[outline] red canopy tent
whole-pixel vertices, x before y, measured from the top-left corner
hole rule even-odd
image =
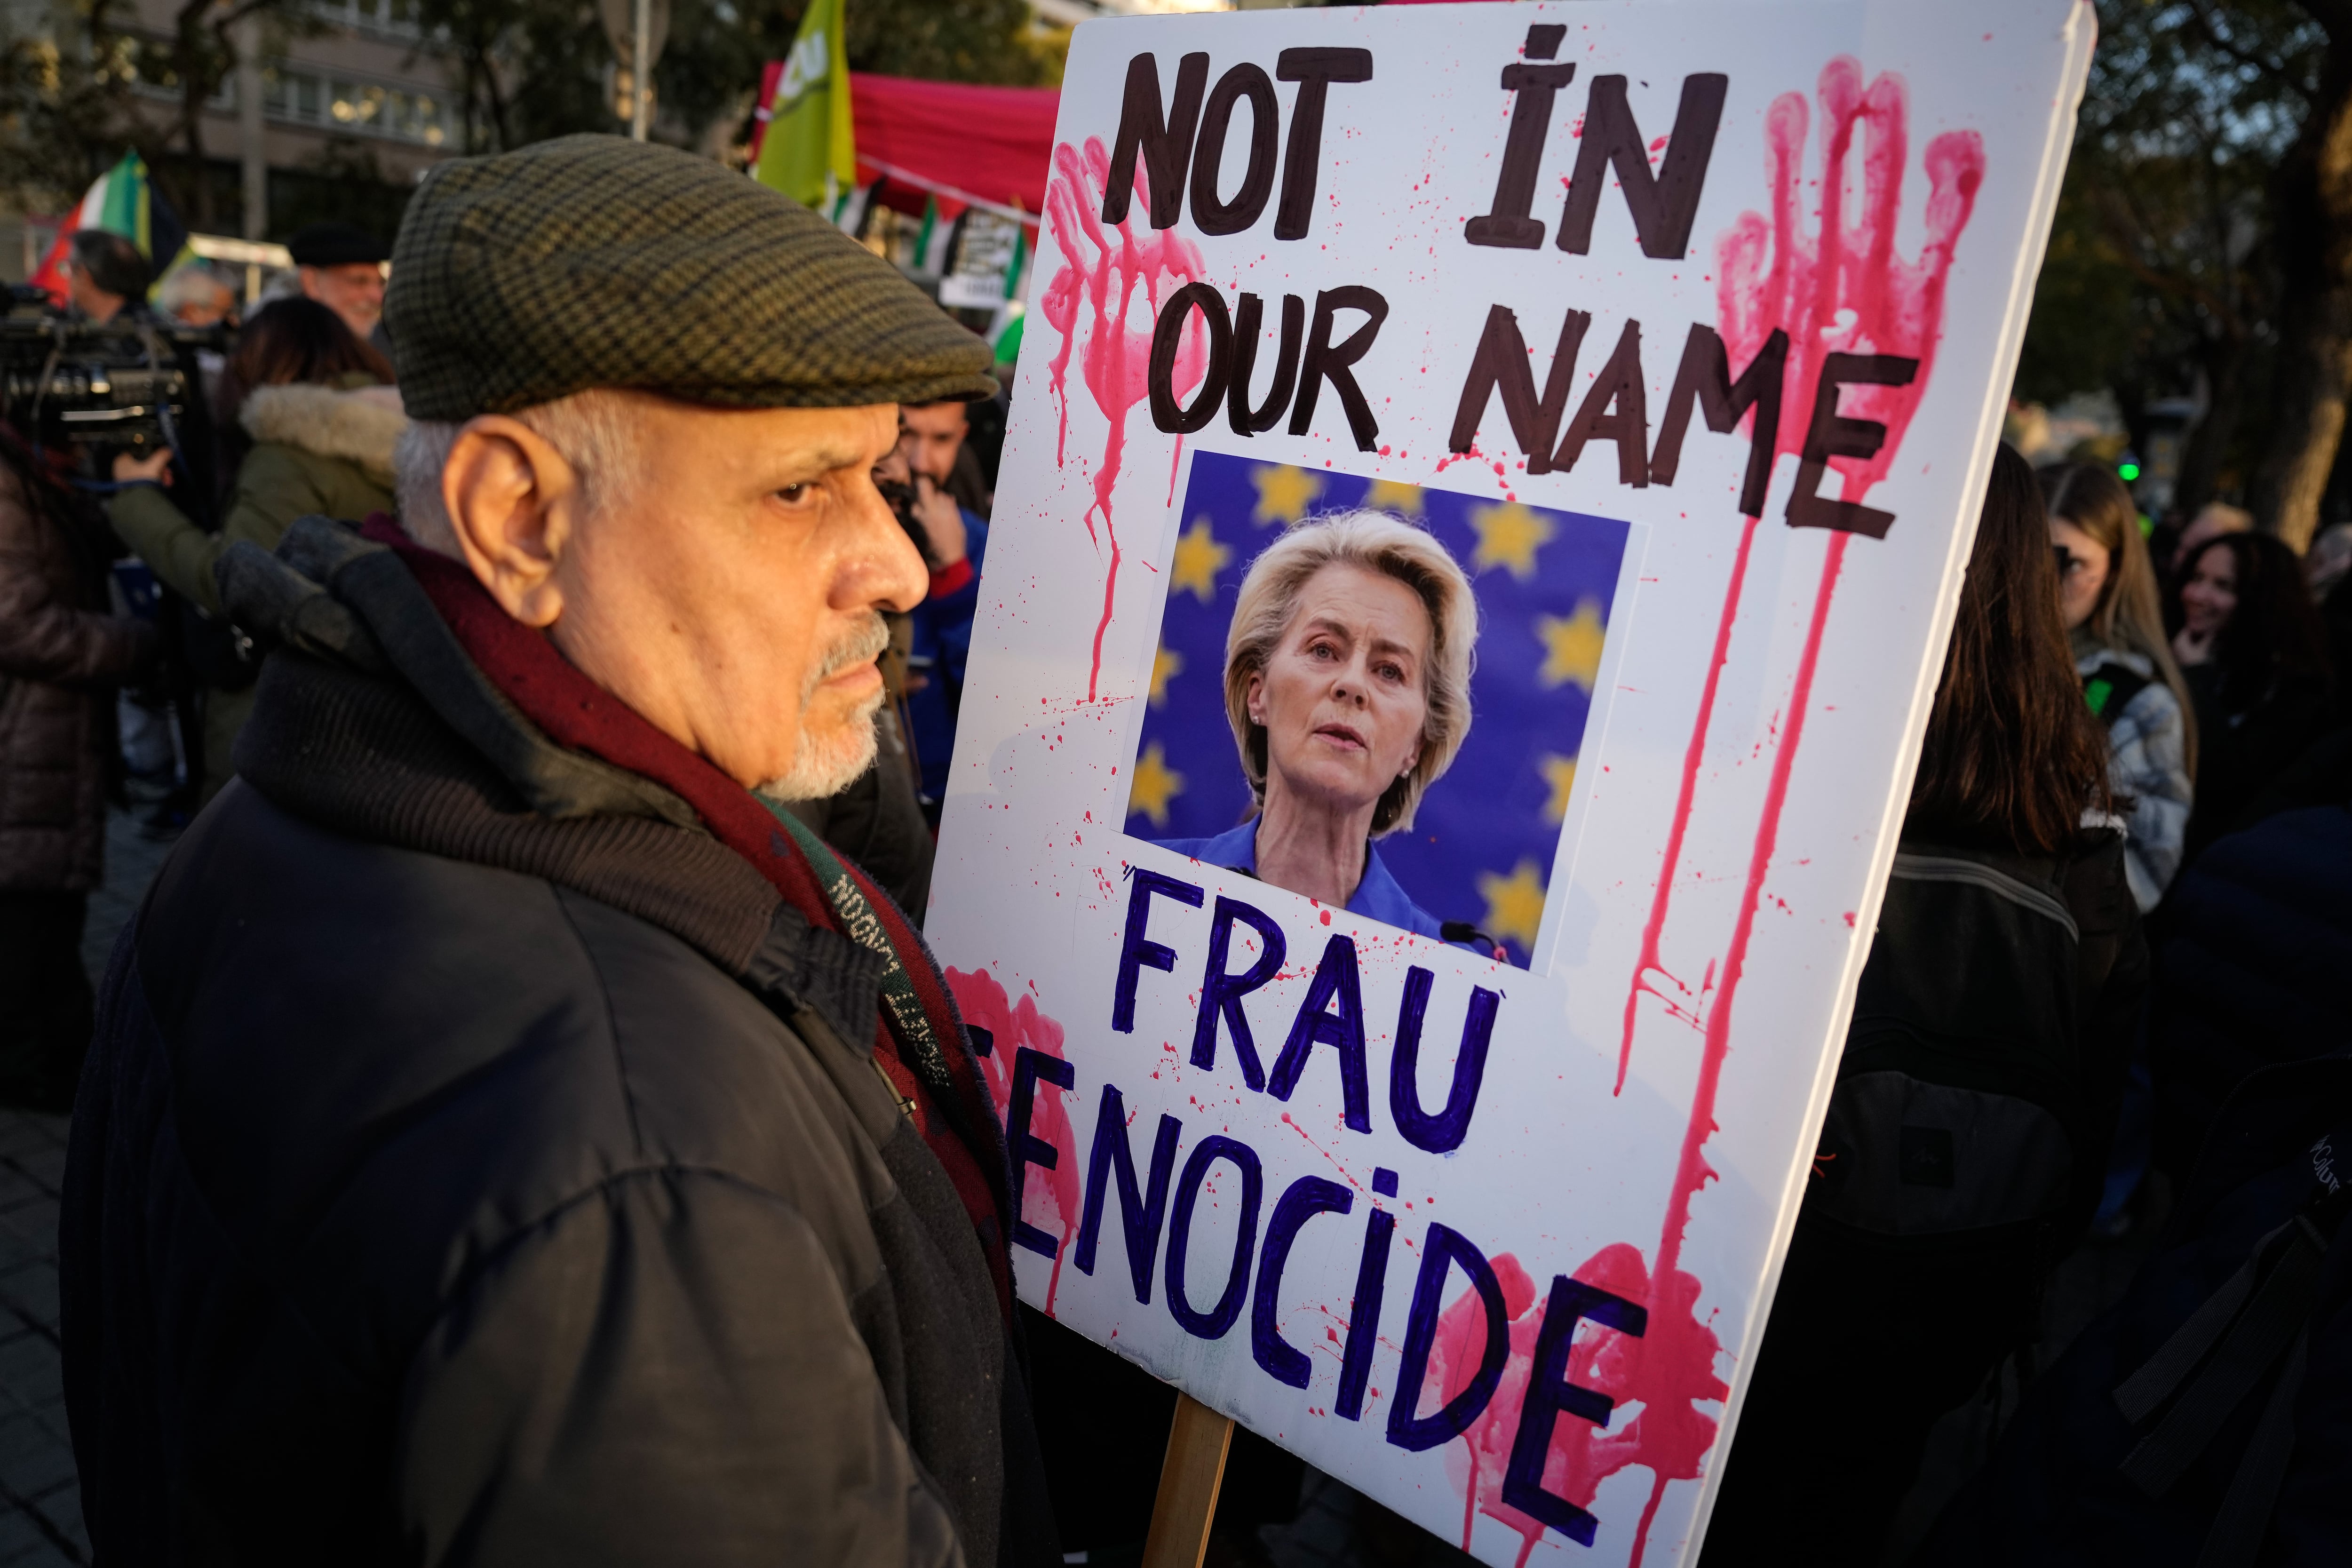
[[[952,219],[967,206],[978,205],[1034,226],[1045,202],[1059,89],[975,86],[853,72],[851,97],[859,184],[882,180],[881,200],[902,210],[920,212],[927,197],[937,201],[942,217]],[[759,102],[772,103],[782,64],[772,61],[767,67]]]

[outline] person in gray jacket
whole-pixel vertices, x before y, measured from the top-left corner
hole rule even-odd
[[[918,602],[928,574],[870,479],[896,438],[896,403],[988,392],[989,350],[822,218],[711,161],[613,137],[579,136],[435,168],[405,213],[388,303],[412,422],[394,456],[399,523],[298,520],[273,552],[238,541],[215,575],[234,621],[270,643],[231,782],[190,826],[115,952],[74,1118],[59,1241],[66,1394],[94,1559],[117,1563],[725,1564],[1049,1565],[1059,1562],[1012,1303],[1003,1131],[941,974],[903,913],[784,807],[833,793],[873,763],[882,612]]]
[[[2111,755],[2110,784],[2126,812],[2126,867],[2134,899],[2143,913],[2153,910],[2180,867],[2192,801],[2198,742],[2191,702],[2165,633],[2156,576],[2130,494],[2114,474],[2096,463],[2074,463],[2044,468],[2040,476],[2049,513],[2051,540],[2060,555],[2061,608],[2087,703],[2106,728]]]

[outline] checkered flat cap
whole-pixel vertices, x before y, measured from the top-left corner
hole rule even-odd
[[[411,202],[395,242],[385,310],[410,416],[447,422],[528,407],[594,387],[639,389],[719,407],[837,407],[984,396],[993,391],[991,351],[889,267],[790,198],[710,161],[672,148],[585,133],[436,167]]]

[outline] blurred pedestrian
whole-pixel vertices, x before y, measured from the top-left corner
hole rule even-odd
[[[224,378],[221,427],[239,432],[245,448],[219,531],[200,529],[174,505],[166,488],[171,453],[115,457],[111,472],[120,485],[108,508],[115,531],[167,586],[194,605],[209,629],[197,675],[205,681],[201,799],[208,802],[233,775],[232,744],[250,711],[257,663],[227,624],[214,575],[218,560],[240,539],[272,552],[294,520],[314,514],[353,521],[394,510],[393,460],[396,440],[406,426],[389,363],[326,306],[307,299],[288,299],[263,307],[241,333]]]
[[[901,406],[900,450],[911,470],[945,491],[965,511],[984,521],[990,517],[992,501],[979,457],[971,444],[971,425],[966,405],[961,400]]]
[[[237,295],[222,277],[199,261],[172,271],[163,281],[156,302],[166,315],[182,325],[194,328],[207,328],[232,321],[237,307]]]
[[[2189,693],[2166,637],[2158,584],[2129,491],[2104,464],[2076,463],[2045,468],[2040,477],[2050,514],[2050,538],[2059,552],[2062,616],[2087,701],[2106,730],[2110,753],[2110,783],[2126,815],[2126,868],[2135,899],[2143,913],[2154,908],[2179,865],[2193,795],[2196,739]]]
[[[2043,1282],[2094,1211],[2146,972],[2146,950],[2126,876],[2122,836],[2107,824],[2105,750],[2068,659],[2046,518],[2032,468],[2007,446],[1999,448],[1899,846],[1859,990],[1823,1133],[1706,1540],[1705,1563],[1877,1564],[1895,1510],[1917,1472],[1930,1427],[2033,1334]]]
[[[69,302],[77,312],[97,324],[109,324],[128,310],[136,315],[144,313],[146,295],[152,278],[149,263],[131,240],[105,229],[81,228],[71,236],[64,263]]]
[[[2215,500],[2205,505],[2180,529],[2166,563],[2168,580],[2178,582],[2183,574],[2190,558],[2212,539],[2252,531],[2255,522],[2252,511]]]
[[[327,306],[343,320],[354,336],[372,343],[389,360],[392,353],[383,325],[385,293],[384,265],[390,254],[379,239],[352,226],[331,221],[309,225],[290,235],[287,247],[295,264],[301,295]]]
[[[79,952],[89,893],[101,883],[109,772],[115,764],[115,687],[140,675],[155,658],[158,637],[152,624],[110,612],[105,577],[112,546],[100,525],[12,431],[0,426],[0,1102],[49,1111],[68,1110],[91,1026],[92,990]]]
[[[889,900],[783,807],[835,793],[872,766],[885,613],[919,601],[927,574],[870,476],[897,438],[897,403],[987,393],[987,351],[893,270],[810,211],[706,158],[609,136],[573,136],[434,168],[405,212],[388,299],[411,422],[396,454],[399,526],[299,521],[272,554],[239,541],[215,574],[231,616],[273,639],[232,785],[183,837],[121,951],[75,1120],[60,1237],[66,1380],[86,1518],[98,1560],[341,1560],[640,1564],[910,1563],[1046,1567],[1060,1561],[1014,1342],[1003,1130],[936,963]]]
[[[899,448],[885,470],[910,468],[912,456],[929,455],[934,469],[911,468],[908,513],[919,527],[917,542],[930,576],[925,598],[911,613],[907,705],[908,732],[925,816],[936,827],[946,792],[989,533],[986,519],[961,503],[933,471],[968,460],[968,447],[944,454],[937,443],[910,434],[907,420],[927,410],[903,410]]]
[[[2200,749],[2194,807],[2187,832],[2185,853],[2189,857],[2232,826],[2251,799],[2330,726],[2333,676],[2324,630],[2305,587],[2299,560],[2284,543],[2269,535],[2233,531],[2209,540],[2187,556],[2168,612],[2173,650],[2192,699]]]

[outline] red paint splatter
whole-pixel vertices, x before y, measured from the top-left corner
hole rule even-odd
[[[1055,146],[1045,216],[1065,259],[1041,297],[1040,310],[1062,340],[1049,363],[1049,384],[1058,409],[1057,467],[1065,461],[1068,422],[1066,371],[1078,341],[1082,301],[1087,309],[1082,377],[1108,426],[1102,463],[1093,478],[1094,500],[1081,519],[1095,540],[1094,515],[1099,511],[1109,554],[1102,613],[1095,633],[1087,699],[1093,701],[1098,687],[1102,644],[1110,618],[1121,552],[1113,522],[1111,499],[1122,464],[1128,416],[1148,395],[1149,359],[1158,310],[1165,295],[1201,277],[1203,264],[1197,248],[1171,230],[1134,233],[1135,217],[1149,211],[1147,166],[1139,159],[1130,216],[1107,231],[1099,217],[1110,160],[1099,139],[1088,138],[1082,153],[1066,142]],[[1205,338],[1195,329],[1181,342],[1172,380],[1180,399],[1197,386],[1205,372]],[[1145,307],[1139,331],[1128,320],[1139,289]]]
[[[1639,998],[1646,991],[1680,1008],[1650,984],[1649,975],[1664,973],[1660,963],[1660,942],[1694,801],[1695,791],[1722,670],[1727,664],[1729,641],[1738,613],[1758,520],[1746,517],[1718,621],[1718,626],[1690,739],[1685,755],[1679,786],[1650,913],[1644,925],[1633,980],[1625,1006],[1620,1060],[1613,1092],[1621,1094],[1629,1067]]]
[[[1982,140],[1973,132],[1948,132],[1928,143],[1925,162],[1930,180],[1926,243],[1916,264],[1903,262],[1894,252],[1906,161],[1907,96],[1902,77],[1885,72],[1864,89],[1858,62],[1842,56],[1824,68],[1816,88],[1825,113],[1818,234],[1809,240],[1799,226],[1809,108],[1801,94],[1783,93],[1766,111],[1767,168],[1773,216],[1745,213],[1717,240],[1719,327],[1735,364],[1748,361],[1776,328],[1791,336],[1777,452],[1801,455],[1822,356],[1829,353],[1881,353],[1917,357],[1920,369],[1907,387],[1849,387],[1841,411],[1885,424],[1888,439],[1873,460],[1832,458],[1846,500],[1858,501],[1888,469],[1931,376],[1953,248],[1969,220],[1983,171]],[[1641,995],[1662,969],[1659,947],[1712,717],[1716,689],[1740,605],[1756,520],[1745,521],[1683,771],[1664,858],[1625,1008],[1617,1088],[1622,1090]],[[1853,228],[1844,221],[1846,166],[1857,121],[1868,121],[1861,224]],[[1832,560],[1842,559],[1843,534],[1832,536]],[[1768,796],[1769,832],[1777,833],[1777,813]],[[1810,666],[1800,670],[1801,689],[1810,689]],[[1780,749],[1792,752],[1796,723]],[[1727,965],[1727,991],[1737,982]]]
[[[1918,371],[1907,387],[1854,387],[1840,411],[1884,424],[1888,437],[1872,460],[1833,459],[1844,500],[1859,501],[1889,469],[1929,381],[1943,323],[1945,279],[1983,175],[1982,141],[1973,132],[1947,132],[1927,145],[1927,242],[1916,263],[1903,263],[1894,249],[1906,163],[1907,100],[1903,78],[1885,72],[1864,88],[1859,63],[1843,56],[1825,67],[1816,85],[1824,117],[1817,237],[1810,243],[1798,228],[1809,108],[1801,94],[1784,94],[1769,108],[1766,123],[1772,220],[1748,212],[1717,240],[1719,327],[1736,364],[1748,361],[1776,327],[1790,331],[1790,350],[1778,450],[1801,454],[1822,355],[1832,352],[1888,353],[1917,358]],[[1712,1370],[1719,1344],[1694,1314],[1700,1283],[1677,1267],[1695,1195],[1717,1173],[1705,1160],[1739,984],[1801,736],[1832,602],[1852,534],[1831,536],[1790,695],[1786,731],[1779,736],[1729,945],[1708,972],[1722,978],[1706,1016],[1700,1068],[1653,1269],[1644,1278],[1638,1252],[1622,1244],[1595,1256],[1576,1277],[1649,1306],[1647,1334],[1638,1340],[1595,1331],[1572,1352],[1570,1379],[1643,1407],[1623,1433],[1610,1436],[1563,1419],[1546,1466],[1546,1485],[1585,1507],[1605,1476],[1636,1462],[1652,1470],[1653,1492],[1637,1528],[1631,1563],[1639,1565],[1666,1483],[1696,1477],[1717,1427],[1696,1405],[1728,1395]],[[1744,526],[1684,768],[1666,853],[1627,1003],[1617,1086],[1622,1089],[1639,998],[1660,968],[1658,949],[1732,626],[1738,618],[1755,524]],[[1477,1510],[1500,1519],[1534,1546],[1542,1526],[1499,1501],[1500,1483],[1533,1349],[1534,1291],[1515,1304],[1506,1286],[1514,1328],[1503,1388],[1456,1458],[1465,1495],[1465,1547]],[[1858,121],[1868,121],[1859,227],[1845,222],[1845,163]],[[1484,1326],[1467,1320],[1439,1343],[1455,1346],[1459,1382],[1468,1381],[1458,1342]],[[1475,1312],[1465,1295],[1446,1315]]]
[[[991,1031],[995,1047],[979,1061],[1000,1120],[1008,1115],[1017,1049],[1024,1047],[1066,1060],[1063,1026],[1039,1010],[1032,994],[1024,994],[1014,1003],[987,969],[968,973],[950,967],[944,972],[948,985],[966,1023]],[[1036,1086],[1030,1121],[1030,1133],[1056,1149],[1058,1163],[1050,1171],[1031,1165],[1025,1177],[1022,1218],[1042,1229],[1058,1229],[1060,1236],[1044,1310],[1051,1318],[1062,1265],[1081,1211],[1082,1194],[1078,1152],[1060,1087],[1041,1080]]]
[[[1726,1399],[1729,1389],[1714,1373],[1720,1342],[1694,1315],[1700,1282],[1690,1274],[1675,1271],[1657,1293],[1638,1249],[1622,1242],[1604,1248],[1574,1271],[1575,1279],[1631,1300],[1649,1302],[1650,1321],[1639,1340],[1596,1325],[1585,1329],[1570,1353],[1567,1380],[1641,1409],[1616,1432],[1607,1432],[1569,1414],[1558,1416],[1543,1474],[1544,1489],[1589,1510],[1604,1480],[1636,1464],[1652,1471],[1652,1490],[1636,1529],[1632,1564],[1643,1561],[1647,1534],[1669,1482],[1697,1479],[1719,1423],[1696,1406]],[[1477,1513],[1492,1516],[1524,1539],[1518,1561],[1523,1565],[1547,1527],[1501,1500],[1548,1291],[1537,1285],[1512,1254],[1493,1260],[1509,1322],[1509,1349],[1501,1382],[1485,1412],[1447,1452],[1448,1478],[1465,1495],[1461,1546],[1467,1552]],[[1474,1291],[1467,1290],[1441,1315],[1431,1362],[1442,1398],[1451,1398],[1474,1378],[1485,1348],[1486,1317]]]

